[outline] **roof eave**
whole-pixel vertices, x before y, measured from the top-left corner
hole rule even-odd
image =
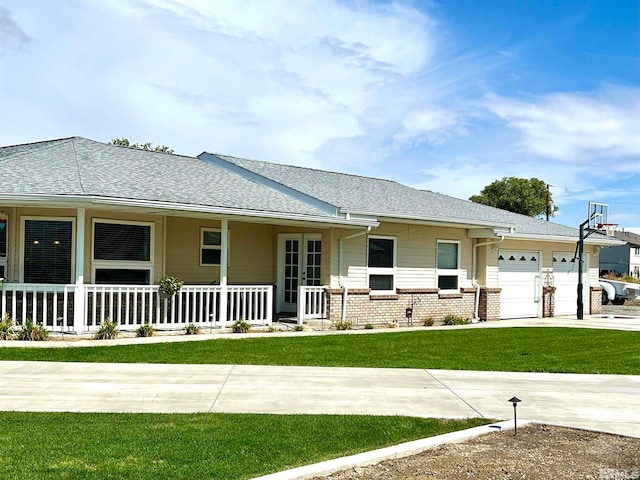
[[[535,234],[513,233],[505,233],[504,235],[505,239],[532,240],[548,242],[575,243],[578,241],[578,236],[552,235]],[[605,239],[600,239],[592,237],[585,238],[585,243],[591,245],[612,246],[621,244],[608,237]]]
[[[517,228],[517,225],[509,223],[468,220],[452,217],[436,217],[413,215],[404,215],[400,216],[394,215],[388,215],[383,213],[370,211],[341,209],[339,212],[354,215],[364,215],[375,216],[380,220],[384,220],[392,222],[405,222],[410,221],[418,223],[429,223],[455,227],[470,228],[482,227],[497,228],[503,228],[510,229]]]
[[[9,194],[0,194],[0,201],[4,201],[23,204],[58,206],[62,204],[69,204],[75,207],[95,205],[106,205],[161,210],[169,212],[191,212],[224,216],[286,220],[333,225],[361,227],[376,227],[380,224],[375,219],[317,215],[282,212],[262,211],[225,207],[145,200],[94,196],[69,195]]]

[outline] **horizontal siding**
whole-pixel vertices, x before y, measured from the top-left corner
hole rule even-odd
[[[427,226],[386,223],[375,229],[368,235],[364,235],[344,241],[344,260],[343,283],[351,288],[367,288],[367,262],[366,253],[368,236],[388,236],[396,238],[396,287],[401,288],[432,288],[436,286],[436,253],[438,240],[449,240],[460,241],[461,261],[461,287],[472,285],[470,275],[472,263],[471,253],[473,241],[466,237],[466,230],[451,228],[436,228]],[[352,235],[356,232],[344,230],[335,230],[333,236],[334,257],[332,263],[331,285],[337,288],[339,279],[339,237]]]
[[[272,227],[266,225],[229,222],[229,255],[228,282],[238,284],[250,284],[254,283],[267,284],[274,284],[273,261],[273,240]],[[220,266],[200,266],[200,228],[220,228],[220,222],[184,218],[168,217],[167,222],[167,246],[166,269],[167,274],[180,275],[186,283],[205,283],[218,282],[220,277]]]

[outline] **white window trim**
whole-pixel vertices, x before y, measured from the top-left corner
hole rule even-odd
[[[76,276],[75,267],[76,255],[75,257],[76,247],[76,237],[77,233],[76,228],[76,217],[58,217],[36,216],[20,216],[19,261],[19,282],[24,284],[24,243],[26,232],[26,221],[30,220],[41,221],[62,221],[71,222],[72,226],[71,253],[71,276],[70,283],[72,284],[75,280]]]
[[[211,245],[204,245],[204,233],[209,232],[222,233],[222,230],[219,228],[201,227],[200,230],[199,255],[199,265],[202,267],[214,267],[219,268],[221,263],[215,264],[208,264],[202,263],[202,250],[208,249],[209,250],[218,250],[221,252],[223,246]],[[230,235],[231,231],[227,229],[227,266],[231,265],[230,264]]]
[[[155,232],[155,222],[150,222],[108,219],[92,218],[91,237],[91,282],[95,284],[96,272],[97,269],[104,270],[126,269],[135,270],[149,270],[149,284],[153,284],[154,278],[154,262]],[[95,260],[95,223],[122,224],[148,226],[150,227],[150,244],[149,261],[130,261],[108,260]]]
[[[366,277],[367,287],[370,288],[370,285],[369,281],[370,275],[391,275],[393,284],[391,290],[370,290],[370,295],[387,295],[396,293],[396,277],[397,255],[397,237],[391,236],[371,235],[367,237],[366,252],[367,270]],[[369,267],[369,239],[382,239],[393,240],[393,267]]]
[[[445,293],[460,293],[461,277],[461,270],[460,266],[461,262],[461,241],[457,240],[437,239],[436,244],[436,287],[438,287],[440,276],[457,276],[458,280],[458,288],[454,289],[441,289],[440,292]],[[440,244],[457,244],[457,269],[438,269],[438,252]]]

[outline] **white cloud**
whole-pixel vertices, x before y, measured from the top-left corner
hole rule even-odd
[[[464,133],[464,126],[465,120],[463,115],[447,109],[435,106],[425,108],[419,111],[415,111],[409,114],[403,122],[402,131],[393,136],[394,144],[399,147],[413,147],[422,143],[426,142],[434,144],[440,143],[454,135]]]
[[[519,148],[525,151],[548,158],[569,162],[589,162],[608,157],[636,157],[635,161],[618,163],[610,166],[618,171],[640,172],[640,162],[636,162],[640,152],[640,89],[628,87],[606,87],[595,93],[556,93],[535,97],[529,100],[501,97],[492,93],[486,96],[485,106],[497,116],[506,121],[508,126],[520,134]]]

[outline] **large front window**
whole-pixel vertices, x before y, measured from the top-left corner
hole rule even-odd
[[[41,283],[64,284],[71,282],[72,262],[72,249],[73,225],[72,221],[54,220],[45,220],[25,219],[24,224],[24,262],[23,266],[24,282],[29,283]]]
[[[378,291],[393,291],[395,287],[395,238],[385,237],[368,237],[368,280],[370,289]]]
[[[95,220],[93,228],[93,258],[94,282],[100,284],[150,284],[152,279],[153,259],[152,251],[153,239],[153,224],[136,222],[118,222],[102,220]]]
[[[458,290],[459,286],[459,242],[453,241],[438,241],[437,246],[437,276],[438,288],[442,290]]]

